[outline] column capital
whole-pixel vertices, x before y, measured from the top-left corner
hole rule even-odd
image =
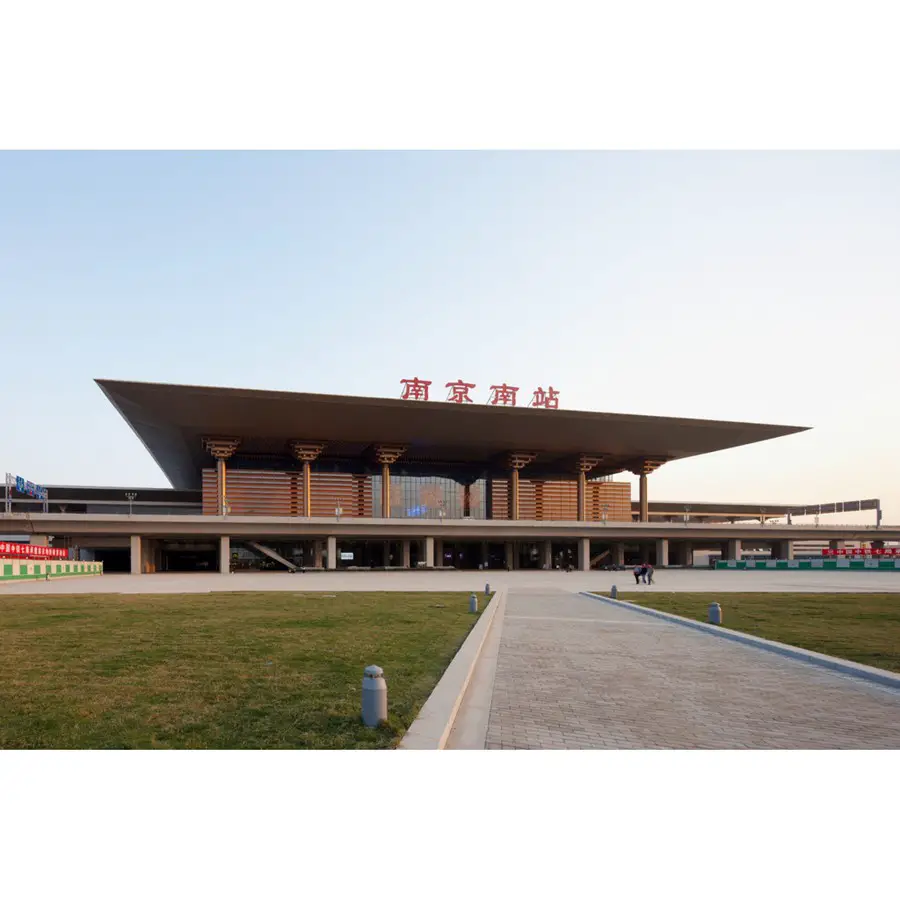
[[[648,475],[654,472],[664,464],[667,460],[651,459],[646,459],[642,460],[634,461],[625,466],[628,471],[635,475]]]
[[[390,465],[396,462],[407,450],[406,445],[376,445],[374,449],[376,460],[383,465]]]
[[[325,443],[294,440],[290,442],[290,448],[293,455],[297,460],[304,462],[314,462],[321,454],[326,447]]]
[[[217,460],[226,460],[231,458],[241,443],[241,439],[232,437],[206,437],[202,439],[204,448]]]
[[[579,473],[588,473],[602,461],[603,457],[599,455],[580,454],[575,461],[575,471]]]
[[[537,458],[537,453],[529,451],[510,451],[507,455],[507,464],[510,469],[517,470],[523,469]]]

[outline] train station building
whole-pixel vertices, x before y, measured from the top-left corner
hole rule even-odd
[[[1,534],[26,534],[30,541],[74,548],[82,558],[103,561],[107,569],[137,572],[200,570],[382,568],[599,568],[646,559],[657,565],[689,565],[696,547],[718,547],[733,559],[742,546],[769,545],[773,556],[790,559],[794,538],[809,538],[808,527],[789,524],[793,506],[657,502],[652,497],[653,473],[682,459],[796,434],[802,427],[563,410],[553,387],[535,389],[529,406],[516,405],[516,387],[492,384],[487,404],[473,401],[474,384],[448,382],[446,399],[433,399],[430,382],[405,378],[401,398],[375,398],[102,380],[96,382],[168,478],[170,489],[49,486],[37,500],[7,482]],[[813,531],[835,542],[858,539],[864,529]],[[637,476],[637,497],[623,472]],[[856,501],[856,509],[875,508],[876,501]]]

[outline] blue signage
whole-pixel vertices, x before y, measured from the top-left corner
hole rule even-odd
[[[26,480],[20,476],[16,476],[15,488],[18,492],[23,493],[36,499],[43,500],[47,500],[47,489],[43,487]]]
[[[428,506],[415,506],[406,510],[407,517],[419,517],[426,516],[428,511]]]

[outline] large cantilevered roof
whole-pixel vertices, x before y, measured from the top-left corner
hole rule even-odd
[[[572,460],[581,452],[602,458],[592,475],[612,473],[633,467],[643,460],[670,461],[765,440],[807,430],[801,427],[607,413],[423,401],[120,381],[100,379],[96,382],[132,428],[175,488],[198,488],[202,469],[213,464],[202,443],[205,437],[240,437],[240,454],[271,455],[286,454],[289,440],[314,441],[326,444],[322,459],[370,458],[374,444],[407,446],[404,459],[416,463],[445,463],[490,468],[508,451],[530,451],[538,454],[528,473],[571,472]]]

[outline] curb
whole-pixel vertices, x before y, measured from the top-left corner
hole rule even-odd
[[[703,632],[715,635],[723,639],[765,650],[786,657],[884,686],[900,690],[900,674],[834,657],[710,624],[615,599],[598,593],[579,591],[581,595],[677,624]]]
[[[505,602],[507,589],[499,588],[494,593],[487,606],[459,649],[396,749],[411,750],[441,750],[445,747],[467,688],[498,609]]]

